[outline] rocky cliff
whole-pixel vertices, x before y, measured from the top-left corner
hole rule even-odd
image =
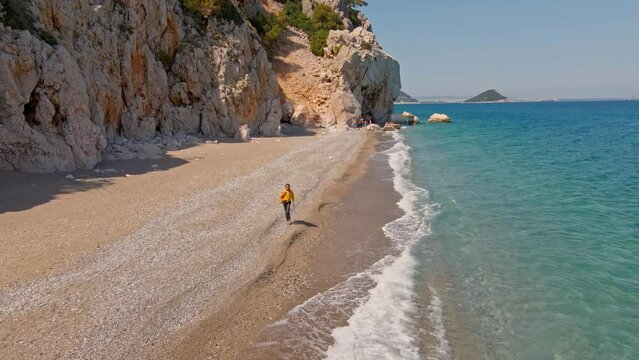
[[[28,12],[29,26],[0,25],[0,170],[43,172],[65,171],[93,167],[104,158],[129,158],[132,144],[146,147],[146,153],[159,153],[165,149],[179,147],[174,139],[188,135],[211,137],[236,137],[248,127],[253,134],[276,135],[283,115],[281,104],[291,107],[259,37],[246,18],[277,4],[264,0],[230,1],[231,11],[219,16],[204,17],[186,9],[179,0],[91,0],[87,1],[32,0],[21,3]],[[399,90],[399,67],[396,61],[384,53],[372,34],[367,20],[355,30],[344,12],[344,0],[315,0],[340,10],[347,30],[331,33],[326,55],[333,59],[320,59],[327,74],[327,92],[332,96],[319,105],[298,101],[293,105],[312,107],[314,115],[323,119],[323,125],[350,123],[359,116],[367,116],[381,122],[387,117]],[[18,15],[10,5],[18,0],[4,0],[0,16],[5,20]],[[292,70],[304,74],[305,68]]]
[[[338,31],[331,31],[327,41],[327,50],[333,53],[337,53],[331,65],[333,71],[340,75],[337,91],[332,94],[330,102],[330,114],[337,123],[345,123],[350,125],[362,117],[381,123],[387,120],[393,108],[394,100],[398,97],[401,85],[399,63],[382,50],[373,33],[359,27],[351,31],[346,30]]]
[[[293,29],[284,32],[274,53],[273,64],[285,104],[282,111],[295,125],[314,126],[351,125],[362,117],[382,124],[388,119],[401,87],[399,63],[383,50],[372,31],[372,25],[362,13],[357,13],[358,27],[354,26],[348,13],[348,2],[344,0],[302,0],[305,13],[311,15],[314,4],[328,5],[341,15],[345,30],[330,30],[323,58],[315,56],[309,51],[309,39],[300,31]]]

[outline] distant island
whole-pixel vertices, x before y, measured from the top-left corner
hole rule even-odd
[[[476,96],[466,100],[464,102],[468,103],[489,102],[507,102],[509,99],[502,95],[494,89],[492,89],[483,92]]]
[[[471,98],[467,96],[447,95],[413,96],[401,91],[398,97],[395,101],[396,104],[444,104],[467,103],[488,103],[521,102],[527,103],[548,102],[582,102],[605,101],[639,101],[639,96],[635,96],[610,98],[507,98],[494,89],[491,89]]]
[[[395,101],[397,103],[418,103],[421,101],[419,100],[414,98],[410,95],[405,92],[400,90],[400,94],[399,95]]]

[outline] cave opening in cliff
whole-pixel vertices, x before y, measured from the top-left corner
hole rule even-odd
[[[31,94],[29,101],[24,107],[23,113],[25,120],[30,127],[36,127],[41,125],[39,121],[36,118],[36,110],[40,100],[39,96],[35,89]]]

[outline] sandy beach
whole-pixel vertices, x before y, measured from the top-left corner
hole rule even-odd
[[[317,353],[318,349],[325,349],[331,341],[329,334],[332,327],[345,324],[352,309],[344,309],[345,313],[325,315],[323,324],[291,323],[291,328],[274,330],[270,325],[287,320],[287,314],[295,307],[341,283],[354,273],[362,271],[389,252],[390,243],[380,226],[400,215],[399,209],[383,204],[393,204],[400,198],[392,187],[392,175],[385,156],[378,153],[389,145],[384,137],[375,136],[367,142],[355,162],[338,181],[327,187],[318,203],[303,214],[303,226],[295,230],[285,257],[280,265],[241,292],[225,309],[191,328],[165,351],[160,352],[158,358],[195,359],[249,359],[322,358],[324,353]],[[326,339],[310,344],[302,342],[291,345],[290,339],[301,340],[319,331],[324,333]],[[289,336],[282,336],[282,330]]]
[[[375,150],[375,138],[363,131],[258,139],[253,143],[204,144],[155,159],[103,163],[94,171],[78,171],[71,174],[44,175],[1,173],[0,222],[0,260],[3,269],[0,282],[0,358],[125,358],[158,357],[191,358],[233,358],[256,337],[260,329],[305,298],[339,280],[334,275],[318,273],[312,250],[329,236],[323,236],[336,205],[349,191],[350,185],[366,173],[368,158]],[[276,195],[284,182],[292,183],[297,196],[294,225],[287,227]]]

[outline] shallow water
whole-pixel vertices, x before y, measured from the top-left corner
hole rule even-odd
[[[395,110],[412,112],[425,120],[435,111],[451,115],[454,123],[446,125],[420,125],[406,129],[405,134],[412,158],[411,180],[429,192],[427,203],[439,205],[438,215],[429,221],[431,233],[421,238],[412,253],[418,263],[415,278],[417,294],[437,293],[443,305],[443,321],[456,358],[467,358],[470,350],[474,359],[639,359],[639,102],[577,102],[571,103],[404,105]],[[432,349],[425,349],[424,357],[447,358]],[[425,305],[433,300],[423,298],[416,301]]]

